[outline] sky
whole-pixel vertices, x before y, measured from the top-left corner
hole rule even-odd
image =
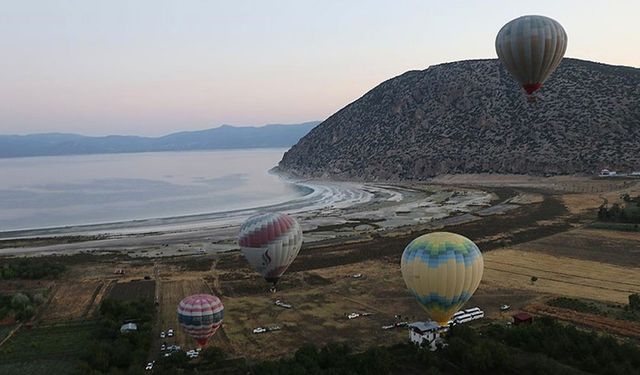
[[[176,131],[204,129],[226,124],[239,126],[323,120],[385,80],[411,70],[421,70],[435,64],[468,59],[495,58],[494,40],[499,28],[512,19],[525,14],[542,14],[558,20],[568,33],[569,43],[566,56],[618,65],[640,67],[640,0],[593,1],[579,0],[496,1],[322,0],[271,1],[157,0],[39,0],[0,0],[0,134],[24,134],[42,132],[69,132],[91,135],[121,134],[160,135]]]

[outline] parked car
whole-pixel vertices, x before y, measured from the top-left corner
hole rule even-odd
[[[167,333],[167,337],[172,337],[174,336],[174,332],[173,329],[169,329]]]
[[[352,319],[354,319],[360,316],[360,314],[358,313],[351,313],[347,315],[347,318],[351,320]]]
[[[506,311],[510,309],[510,306],[506,304],[502,305],[500,307],[501,312],[502,311]]]
[[[166,336],[165,332],[163,330],[160,334],[160,338],[165,338]]]
[[[166,344],[163,343],[161,346],[160,350],[163,351],[167,350],[166,349]]]
[[[150,371],[148,370],[152,370],[154,365],[155,361],[151,361],[150,363],[149,361],[145,368],[145,370]]]
[[[258,327],[253,330],[253,333],[256,334],[263,333],[267,331],[266,329],[262,327]]]

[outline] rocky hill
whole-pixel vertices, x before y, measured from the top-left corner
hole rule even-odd
[[[490,173],[546,175],[569,174],[591,174],[604,167],[640,170],[640,69],[607,65],[574,59],[565,59],[540,92],[537,102],[529,103],[522,91],[496,59],[454,62],[430,67],[422,71],[411,71],[382,83],[317,126],[284,155],[277,169],[301,176],[368,179],[421,179],[446,173]]]

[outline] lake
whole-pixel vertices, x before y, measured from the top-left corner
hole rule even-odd
[[[269,173],[282,157],[286,149],[247,149],[239,150],[121,154],[34,157],[9,159],[0,159],[0,232],[25,229],[82,225],[223,212],[278,204],[302,197],[311,192]]]

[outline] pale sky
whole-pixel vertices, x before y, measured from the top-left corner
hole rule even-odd
[[[566,56],[612,64],[640,67],[640,0],[593,1],[573,0],[502,1],[302,0],[289,1],[101,0],[56,1],[0,0],[0,134],[24,134],[38,132],[72,132],[90,135],[119,134],[158,135],[176,131],[211,128],[222,124],[257,125],[268,123],[291,123],[325,119],[381,82],[409,70],[424,69],[433,64],[469,59],[495,58],[494,42],[496,33],[509,20],[525,14],[542,14],[558,20],[568,33],[569,44]]]

